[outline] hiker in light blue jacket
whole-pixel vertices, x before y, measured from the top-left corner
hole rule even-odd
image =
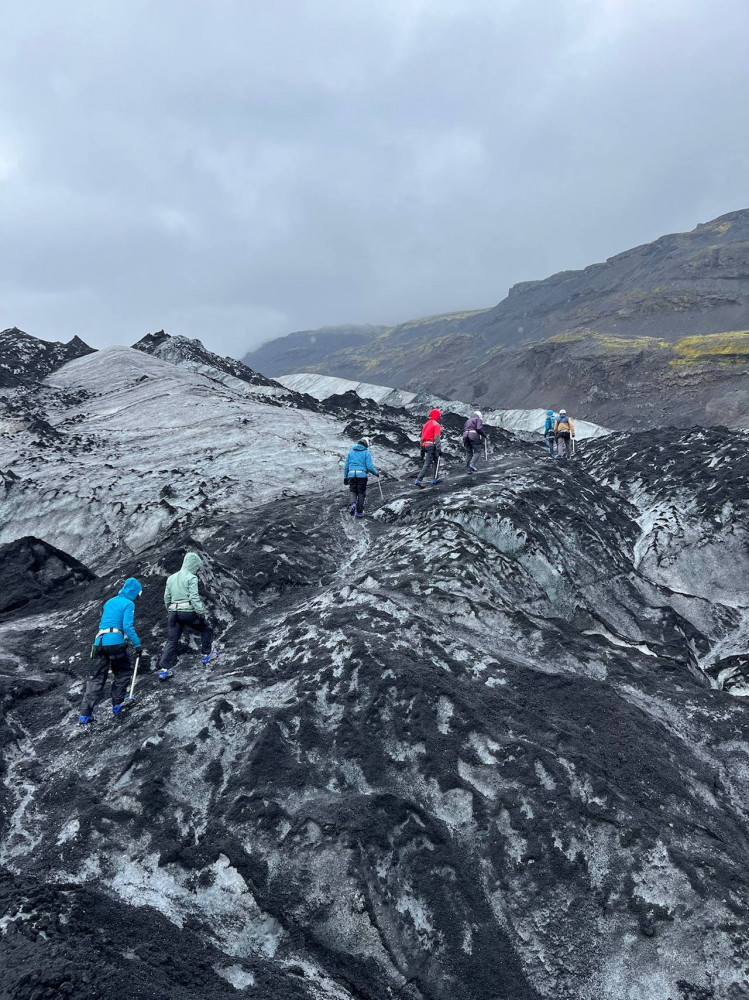
[[[137,654],[141,651],[141,643],[134,626],[135,602],[142,592],[142,586],[136,578],[128,578],[117,595],[104,603],[98,631],[91,650],[91,657],[97,665],[85,687],[78,718],[79,725],[87,725],[95,720],[94,710],[104,692],[111,667],[113,678],[111,691],[112,699],[112,710],[115,715],[133,703],[126,695],[132,676],[132,667],[127,649],[127,642],[131,643]]]
[[[350,514],[358,518],[363,516],[369,474],[379,477],[379,473],[375,467],[369,449],[369,440],[364,436],[349,452],[346,459],[344,471],[344,484],[349,485],[350,495]]]

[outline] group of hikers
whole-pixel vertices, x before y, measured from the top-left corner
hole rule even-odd
[[[544,432],[547,447],[550,457],[570,460],[574,452],[575,428],[573,421],[563,408],[556,417],[553,410],[547,409],[546,414]]]
[[[352,517],[363,518],[369,474],[379,477],[369,450],[369,439],[363,436],[349,452],[345,462],[344,475],[344,484],[348,485],[350,493],[349,510]],[[424,481],[430,477],[433,484],[440,483],[439,469],[442,453],[442,442],[441,411],[435,408],[430,411],[429,416],[421,431],[421,454],[422,466],[414,482],[415,487],[423,488]],[[574,450],[575,428],[572,420],[563,408],[557,416],[551,408],[545,412],[544,436],[548,452],[551,457],[571,459]],[[478,409],[465,422],[462,434],[462,440],[466,463],[466,474],[477,473],[477,463],[488,439],[483,423],[483,415]]]
[[[135,577],[127,579],[118,594],[105,602],[98,630],[91,648],[91,657],[95,662],[95,668],[86,684],[79,710],[78,723],[84,727],[95,721],[94,710],[104,693],[110,669],[113,675],[111,692],[113,713],[115,717],[135,704],[132,691],[133,667],[128,650],[129,642],[138,660],[142,652],[141,642],[134,625],[135,603],[142,593],[142,585]],[[203,562],[195,552],[188,552],[184,557],[181,569],[167,578],[163,600],[168,614],[167,638],[159,662],[158,679],[165,681],[172,676],[180,640],[185,630],[198,633],[201,641],[201,662],[207,666],[218,654],[213,648],[213,631],[206,618],[204,605],[200,596],[197,574]]]
[[[369,448],[369,439],[363,436],[350,450],[345,461],[344,474],[344,484],[349,487],[350,495],[349,509],[351,516],[359,518],[363,516],[369,474],[379,477],[380,473],[376,470]],[[429,416],[421,431],[421,453],[422,467],[413,483],[421,489],[424,481],[431,475],[433,484],[440,483],[439,468],[442,452],[441,410],[435,408],[430,411]],[[466,471],[470,474],[477,472],[476,462],[482,449],[482,441],[487,439],[481,412],[477,409],[465,423],[462,438],[466,459]]]
[[[113,675],[111,694],[113,715],[118,715],[135,703],[132,693],[133,669],[127,646],[129,641],[137,657],[141,655],[141,643],[134,626],[135,602],[142,593],[142,586],[137,579],[128,577],[118,595],[105,602],[98,632],[91,649],[91,657],[96,660],[96,667],[86,685],[79,711],[79,724],[86,725],[95,720],[94,709],[104,693],[110,669]],[[188,552],[179,571],[168,577],[163,599],[169,616],[167,638],[159,662],[158,679],[165,680],[172,676],[179,643],[184,630],[200,634],[203,664],[208,664],[218,655],[212,646],[213,636],[199,592],[197,574],[203,563],[195,552]],[[368,438],[363,437],[349,450],[344,467],[344,484],[349,487],[349,510],[352,517],[363,518],[369,474],[379,478],[370,450]],[[421,468],[414,482],[415,487],[423,488],[424,481],[430,477],[433,484],[441,482],[439,470],[442,453],[441,410],[433,408],[421,430]],[[557,416],[550,408],[546,413],[544,436],[550,457],[570,459],[574,451],[575,426],[563,408]],[[478,460],[488,441],[481,412],[476,409],[465,422],[462,435],[467,474],[476,474]]]

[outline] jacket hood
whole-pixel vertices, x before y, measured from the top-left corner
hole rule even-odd
[[[189,552],[185,554],[181,568],[191,573],[196,574],[202,566],[202,560],[195,552]]]
[[[441,410],[435,408],[430,411],[429,415],[429,419],[438,421],[441,417]]]
[[[360,442],[353,446],[352,450],[360,452],[366,451],[367,449],[365,445]]]
[[[474,410],[473,416],[478,417],[479,419],[483,421],[483,417],[482,413],[478,410]]]
[[[142,587],[139,581],[134,578],[128,578],[121,589],[118,596],[122,596],[133,601],[139,596],[142,591]]]

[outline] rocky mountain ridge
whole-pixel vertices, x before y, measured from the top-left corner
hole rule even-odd
[[[69,361],[93,352],[91,348],[76,336],[66,344],[49,342],[35,338],[14,327],[0,332],[0,388],[6,389],[26,384],[33,384],[46,376]]]
[[[133,348],[166,361],[170,361],[228,384],[236,385],[237,380],[252,386],[279,387],[277,383],[232,358],[219,356],[205,348],[201,341],[167,334],[163,330],[156,333],[149,334],[134,344]]]
[[[421,492],[412,486],[419,421],[406,411],[347,394],[326,400],[192,370],[212,362],[187,350],[184,364],[122,347],[72,361],[46,378],[8,394],[20,414],[34,397],[36,428],[0,432],[0,525],[30,598],[0,614],[0,992],[16,1000],[97,999],[116,988],[131,1000],[273,998],[288,1000],[449,1000],[458,993],[484,1000],[741,1000],[748,976],[749,656],[747,434],[723,429],[616,434],[583,443],[574,462],[552,462],[539,443],[492,428],[489,467],[470,480],[449,448],[443,484]],[[132,574],[145,583],[135,622],[147,651],[135,707],[123,720],[105,714],[92,732],[73,725],[102,601]],[[205,560],[201,585],[222,652],[208,671],[186,643],[168,686],[155,680],[154,657],[164,640],[163,582],[189,547]],[[367,520],[352,522],[340,478],[345,449],[365,431],[388,478],[370,493]],[[67,551],[46,576],[26,555]],[[101,368],[118,371],[117,390],[102,391]]]
[[[308,372],[382,384],[413,391],[430,391],[448,398],[467,399],[491,409],[565,405],[584,412],[589,419],[614,428],[661,426],[671,423],[749,425],[746,383],[749,376],[749,210],[742,210],[632,249],[579,271],[565,271],[543,280],[516,284],[503,301],[493,308],[413,321],[364,335],[352,328],[352,340],[318,339],[314,331],[269,342],[247,355],[245,361],[272,376]]]

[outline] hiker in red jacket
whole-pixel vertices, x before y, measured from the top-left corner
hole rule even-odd
[[[421,436],[421,454],[424,461],[420,472],[413,484],[418,487],[422,487],[422,481],[429,472],[434,465],[434,476],[432,483],[436,484],[441,481],[437,474],[438,468],[438,460],[441,454],[441,439],[442,429],[440,423],[441,413],[440,409],[432,409],[429,415],[429,419],[423,426]]]

